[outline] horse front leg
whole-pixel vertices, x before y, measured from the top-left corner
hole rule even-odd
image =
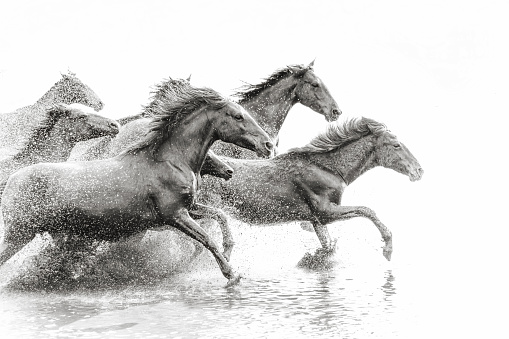
[[[322,246],[322,249],[327,253],[331,254],[335,252],[336,246],[335,247],[336,241],[333,242],[328,231],[327,225],[323,225],[318,220],[312,223],[315,233],[317,236]]]
[[[223,241],[223,255],[227,261],[230,261],[231,254],[233,247],[235,243],[228,222],[227,218],[224,212],[220,209],[198,203],[195,203],[192,210],[188,211],[191,215],[203,218],[208,217],[213,219],[217,221],[222,233]]]
[[[393,249],[392,242],[392,234],[388,228],[379,220],[374,211],[367,207],[361,206],[342,206],[331,203],[326,210],[321,211],[322,218],[328,222],[338,221],[350,219],[356,217],[364,217],[372,221],[380,232],[385,243],[383,250],[383,254],[386,259],[390,261]]]
[[[172,225],[193,239],[198,241],[206,248],[210,251],[216,260],[224,276],[229,280],[227,286],[231,286],[236,284],[240,281],[241,277],[240,275],[235,273],[231,266],[225,258],[220,252],[217,245],[215,243],[205,231],[191,218],[187,209],[180,209],[174,216]]]

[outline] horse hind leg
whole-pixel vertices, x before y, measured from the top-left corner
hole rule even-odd
[[[194,206],[193,210],[189,211],[190,214],[193,218],[198,219],[209,217],[215,219],[220,227],[223,239],[223,255],[227,261],[230,261],[231,254],[235,243],[233,239],[232,233],[228,223],[228,220],[225,214],[221,209],[197,203]],[[198,248],[196,248],[198,254],[200,254],[202,250],[201,246],[198,253]]]
[[[227,286],[231,286],[237,284],[243,276],[235,273],[233,269],[224,256],[220,253],[218,248],[214,241],[209,236],[189,215],[188,210],[184,209],[177,212],[174,221],[172,225],[187,235],[203,244],[203,246],[209,250],[216,260],[224,277],[225,277],[229,280]]]

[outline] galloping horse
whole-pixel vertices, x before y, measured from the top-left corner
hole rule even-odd
[[[74,73],[69,72],[69,74],[62,74],[62,78],[57,82],[34,104],[19,109],[13,112],[0,114],[0,148],[13,146],[20,140],[26,140],[32,127],[36,127],[44,118],[46,110],[56,104],[62,103],[68,105],[78,103],[92,108],[96,111],[100,111],[103,108],[104,104],[93,90],[76,77]]]
[[[77,142],[103,136],[112,136],[118,133],[120,126],[116,121],[101,116],[97,114],[90,113],[85,110],[63,104],[58,104],[45,111],[46,115],[39,125],[33,129],[26,145],[16,154],[12,157],[0,161],[0,197],[3,190],[3,185],[11,174],[19,169],[36,163],[45,162],[61,162],[66,161]]]
[[[376,216],[374,211],[364,206],[341,206],[341,199],[345,188],[362,174],[375,166],[381,166],[392,169],[409,177],[411,181],[419,180],[423,176],[423,171],[419,163],[406,147],[380,123],[370,119],[351,119],[342,124],[330,124],[326,132],[317,136],[307,146],[292,149],[271,159],[261,160],[222,159],[234,169],[235,174],[231,180],[222,184],[216,193],[221,196],[223,205],[235,207],[234,215],[245,222],[264,224],[298,221],[308,221],[312,223],[323,249],[330,252],[334,250],[326,224],[355,217],[364,217],[370,219],[379,230],[385,242],[383,254],[390,261],[392,250],[392,234]]]
[[[238,103],[245,108],[277,144],[279,132],[291,108],[297,103],[301,104],[324,116],[327,121],[335,121],[342,112],[334,99],[321,79],[313,71],[314,60],[308,66],[300,65],[291,65],[277,70],[262,82],[254,85],[248,84],[242,87],[233,95],[239,98]],[[218,142],[212,148],[216,154],[237,158],[256,158],[253,153],[230,144],[225,144]]]
[[[36,164],[17,171],[8,180],[1,203],[5,224],[5,236],[0,248],[0,266],[39,233],[47,231],[51,235],[68,234],[96,240],[116,241],[136,234],[146,229],[174,227],[203,244],[214,256],[224,276],[233,284],[240,279],[209,236],[189,215],[188,210],[192,205],[196,194],[197,178],[208,150],[216,140],[231,142],[266,156],[271,153],[273,146],[268,136],[242,107],[226,99],[211,89],[192,87],[168,101],[160,100],[148,136],[119,156],[104,160],[50,164]]]
[[[85,144],[78,145],[73,151],[75,157],[71,156],[71,160],[94,160],[111,158],[122,153],[125,149],[141,140],[148,132],[151,119],[147,118],[156,114],[161,101],[166,101],[171,100],[191,88],[190,77],[186,79],[174,79],[170,78],[156,85],[151,97],[151,102],[145,106],[140,114],[117,120],[126,123],[121,126],[119,133],[113,137],[110,136],[91,140]],[[195,203],[191,212],[193,218],[202,218],[207,217],[215,219],[218,223],[223,235],[223,246],[224,250],[223,255],[229,261],[232,249],[234,244],[232,234],[227,222],[227,217],[221,210],[209,207],[203,204]],[[227,180],[232,177],[233,171],[228,165],[223,162],[210,150],[205,158],[204,164],[198,177],[199,182],[201,183],[201,176],[208,174],[214,176]],[[141,231],[136,238],[141,239],[145,233]],[[201,247],[196,247],[197,252],[201,251]]]

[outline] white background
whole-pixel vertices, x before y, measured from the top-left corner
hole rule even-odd
[[[102,113],[112,117],[121,117],[137,113],[148,102],[151,86],[170,76],[183,78],[191,74],[193,85],[208,86],[228,95],[244,81],[257,83],[277,69],[289,64],[306,64],[316,58],[315,72],[327,85],[344,113],[341,118],[364,115],[384,123],[404,142],[419,160],[425,171],[423,179],[415,184],[391,170],[377,169],[369,172],[348,188],[343,204],[366,205],[373,208],[395,235],[394,263],[405,257],[424,272],[421,283],[424,291],[434,281],[440,297],[429,312],[443,312],[441,301],[455,307],[446,316],[455,318],[461,324],[497,334],[504,318],[498,306],[506,305],[507,237],[509,223],[505,217],[507,198],[506,129],[509,86],[508,10],[503,1],[249,1],[18,1],[3,1],[0,7],[0,112],[8,112],[33,103],[69,70],[94,90],[106,105]],[[280,134],[281,149],[303,145],[326,126],[324,118],[298,104],[291,111]]]

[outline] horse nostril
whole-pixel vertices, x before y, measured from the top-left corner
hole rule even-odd
[[[338,116],[342,114],[342,111],[338,109],[334,109],[332,110],[333,114]]]
[[[267,150],[271,151],[274,147],[274,145],[270,142],[269,141],[265,143],[265,146]]]
[[[119,128],[118,124],[116,122],[112,122],[109,124],[112,129],[114,129],[118,130]]]
[[[234,171],[232,169],[228,169],[226,172],[231,175],[233,175]]]

